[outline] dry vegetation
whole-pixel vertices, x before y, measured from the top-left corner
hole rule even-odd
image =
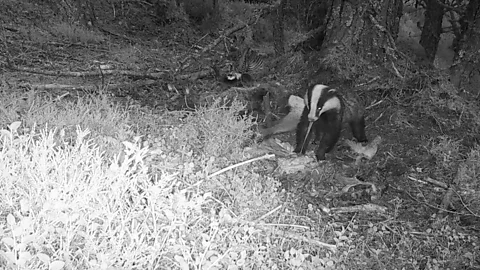
[[[182,61],[188,55],[200,56],[195,46],[205,46],[213,40],[201,31],[221,28],[235,20],[245,20],[254,7],[244,3],[220,1],[222,13],[228,20],[209,17],[208,7],[198,8],[198,1],[183,1],[188,8],[170,14],[155,33],[147,16],[131,21],[131,27],[148,28],[128,40],[66,24],[54,18],[47,7],[14,0],[4,1],[7,8],[0,15],[26,13],[11,19],[7,27],[21,31],[1,29],[3,46],[0,85],[0,269],[400,269],[480,269],[479,223],[480,207],[480,162],[478,102],[467,95],[459,95],[441,73],[404,74],[405,78],[384,74],[353,54],[333,52],[324,62],[346,79],[353,74],[364,74],[361,80],[370,82],[361,97],[369,105],[367,133],[372,138],[379,134],[384,139],[375,158],[355,166],[341,144],[336,154],[342,158],[315,165],[316,174],[298,180],[294,175],[277,175],[277,164],[285,161],[268,159],[257,151],[255,117],[238,115],[246,107],[241,102],[220,100],[191,109],[187,99],[200,100],[199,95],[218,96],[218,86],[210,79],[194,81],[175,80],[175,71],[189,72],[205,64],[198,60],[186,68]],[[106,91],[108,84],[134,81],[121,75],[89,77],[46,76],[39,74],[20,72],[6,65],[6,57],[17,66],[44,70],[96,71],[100,65],[111,65],[119,69],[166,74],[154,83]],[[278,61],[293,68],[286,70],[278,69],[280,80],[287,88],[295,88],[307,66],[296,53]],[[334,176],[339,172],[358,176],[378,187],[377,193],[366,187],[356,187],[337,196],[342,188]],[[44,83],[95,86],[93,92],[75,88],[38,89]],[[378,211],[340,211],[354,205],[378,205]],[[261,19],[252,31],[262,32],[270,23]],[[271,36],[257,34],[256,44],[271,41]],[[234,168],[229,166],[261,156],[258,160]],[[199,28],[188,25],[189,18],[203,22]],[[288,29],[288,36],[295,37],[295,29]],[[446,184],[445,189],[429,179]],[[405,67],[411,63],[396,63]]]

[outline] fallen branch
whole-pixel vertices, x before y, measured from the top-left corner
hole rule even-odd
[[[257,89],[260,88],[260,85],[256,85],[258,86],[248,87],[231,87],[227,90],[230,91],[252,91]]]
[[[17,71],[37,74],[49,76],[72,77],[92,77],[97,76],[99,77],[107,75],[123,75],[137,78],[152,79],[164,79],[168,76],[166,72],[154,72],[152,73],[138,72],[126,70],[112,70],[90,71],[57,71],[39,70],[31,68],[20,67],[16,66],[11,66],[11,69]],[[204,78],[212,74],[212,70],[208,69],[192,73],[179,75],[175,76],[176,79],[183,80],[196,80]],[[72,88],[67,86],[64,88]]]
[[[165,78],[166,74],[165,72],[160,72],[148,73],[138,72],[126,70],[112,70],[90,71],[83,71],[79,72],[71,71],[57,71],[39,70],[31,68],[20,67],[16,66],[10,66],[11,69],[18,71],[31,73],[45,75],[49,76],[72,77],[90,77],[94,76],[115,75],[123,75],[141,78],[157,79],[161,79]]]
[[[19,87],[24,88],[31,88],[37,90],[61,90],[59,89],[66,90],[93,90],[99,88],[96,86],[74,85],[66,84],[55,84],[57,83],[49,84],[35,84],[23,83],[18,85]]]
[[[331,208],[330,211],[337,213],[342,213],[361,212],[372,212],[385,213],[387,209],[387,207],[382,206],[374,204],[365,204],[363,205],[358,205],[347,207],[341,207]]]
[[[204,70],[188,74],[180,75],[178,75],[177,74],[176,79],[185,80],[196,80],[204,78],[211,75],[213,70],[209,69],[208,70]]]
[[[429,177],[428,177],[423,180],[431,184],[441,187],[445,189],[448,189],[449,187],[449,185],[443,182],[436,180],[433,179]]]
[[[445,189],[448,189],[449,187],[447,184],[433,179],[429,177],[426,178],[421,180],[415,178],[411,176],[408,176],[408,179],[424,184],[429,183]]]
[[[23,83],[18,85],[19,87],[30,88],[38,90],[61,90],[59,89],[66,90],[85,90],[90,91],[95,90],[100,87],[96,85],[81,85],[59,84],[54,83],[52,84],[35,84]],[[142,82],[138,81],[134,83],[122,84],[107,84],[101,88],[105,90],[109,90],[121,88],[136,87],[155,84],[157,82],[153,80],[142,81]]]

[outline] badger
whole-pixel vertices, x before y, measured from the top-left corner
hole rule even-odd
[[[319,140],[319,144],[315,152],[317,160],[325,160],[325,153],[329,153],[333,148],[339,139],[342,127],[342,123],[348,123],[355,139],[359,142],[366,142],[364,109],[354,97],[352,92],[350,96],[342,95],[335,89],[321,84],[317,84],[308,89],[304,97],[304,108],[296,128],[296,147],[294,152],[298,153],[305,154],[312,136],[311,128],[315,135],[315,140]]]
[[[227,85],[238,87],[243,87],[247,86],[252,85],[254,81],[252,76],[247,73],[243,73],[245,74],[234,72],[230,72],[223,78],[222,78],[221,82]]]
[[[260,129],[260,131],[265,139],[280,133],[292,131],[297,129],[297,142],[296,153],[305,153],[308,144],[305,132],[305,124],[308,130],[309,123],[315,123],[316,121],[310,122],[308,116],[312,108],[320,109],[322,113],[312,117],[314,119],[318,118],[314,130],[317,134],[316,139],[320,139],[321,135],[325,135],[325,131],[329,131],[336,130],[337,137],[331,147],[332,149],[338,140],[339,134],[338,129],[340,125],[338,123],[348,123],[356,140],[360,142],[368,141],[365,134],[364,108],[360,103],[357,96],[353,92],[341,93],[324,85],[315,85],[309,89],[303,98],[295,95],[291,95],[288,101],[289,113],[272,127]],[[324,159],[324,153],[320,152],[317,158]],[[320,115],[330,110],[334,110],[321,118]],[[329,121],[336,121],[338,124],[328,124]],[[326,153],[332,150],[326,151],[327,149],[323,146]],[[335,117],[331,118],[332,112]],[[314,105],[311,105],[313,100]],[[326,117],[328,121],[324,120]],[[316,115],[316,113],[311,114]]]

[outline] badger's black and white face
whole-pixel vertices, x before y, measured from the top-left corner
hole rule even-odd
[[[309,111],[308,116],[309,121],[313,122],[317,120],[323,113],[331,110],[335,110],[340,111],[341,107],[341,103],[339,98],[335,89],[332,89],[325,85],[317,84],[305,94],[304,100],[305,104]]]
[[[226,77],[227,77],[227,80],[232,81],[240,80],[242,76],[242,74],[240,73],[235,72],[231,72],[229,73],[228,73]]]

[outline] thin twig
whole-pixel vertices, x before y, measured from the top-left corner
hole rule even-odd
[[[478,217],[480,218],[480,215],[473,212],[465,203],[461,195],[454,189],[453,188],[453,192],[459,197],[461,203],[466,210],[473,216]]]
[[[403,77],[395,66],[396,65],[392,62],[391,62],[393,70],[394,68],[395,73],[399,78],[404,79],[404,77]]]
[[[447,210],[448,209],[443,209],[437,206],[431,204],[425,201],[422,202],[417,199],[411,194],[408,192],[404,190],[401,190],[404,192],[414,201],[420,204],[423,204],[431,208],[444,212],[461,216],[470,216],[470,214],[466,214],[453,211]]]
[[[311,130],[311,128],[313,124],[313,122],[309,122],[309,126],[308,126],[306,135],[302,144],[301,150],[300,151],[302,152],[306,146],[305,147],[305,142],[306,142]]]
[[[227,171],[244,165],[252,162],[264,159],[267,159],[275,157],[275,155],[273,154],[265,154],[265,155],[248,160],[241,162],[237,164],[232,165],[218,171],[208,176],[207,177],[207,178],[211,178],[218,175],[223,173]]]
[[[377,76],[372,79],[366,82],[362,83],[359,84],[354,87],[358,87],[366,85],[371,83],[381,78],[379,77],[381,76]]]
[[[300,229],[310,230],[311,228],[312,227],[302,225],[292,224],[274,223],[276,224],[270,223],[262,223],[261,226],[268,226],[285,227],[290,227]]]
[[[373,122],[372,124],[375,123],[383,116],[384,112],[382,112]]]
[[[305,237],[305,236],[283,231],[279,232],[275,230],[269,230],[270,232],[280,236],[283,237],[287,237],[293,239],[294,239],[305,242],[310,244],[319,246],[327,248],[334,252],[338,251],[337,250],[337,246],[332,244],[325,243],[321,241],[314,239]]]
[[[410,176],[407,176],[407,178],[413,181],[418,182],[422,184],[427,184],[427,182],[426,181],[420,180]]]
[[[282,205],[280,205],[278,206],[272,210],[265,214],[253,221],[256,223],[263,219],[272,214],[278,210],[282,207],[284,206]]]
[[[382,103],[383,103],[384,100],[381,100],[365,108],[365,110],[368,110]]]
[[[443,182],[436,180],[433,179],[429,177],[427,177],[423,180],[425,181],[431,184],[432,184],[436,185],[445,189],[448,189],[449,187],[449,185]]]
[[[445,183],[441,182],[428,177],[424,179],[420,180],[415,178],[411,176],[408,176],[409,179],[413,181],[419,182],[424,184],[428,183],[441,187],[445,189],[447,189],[450,187]]]

